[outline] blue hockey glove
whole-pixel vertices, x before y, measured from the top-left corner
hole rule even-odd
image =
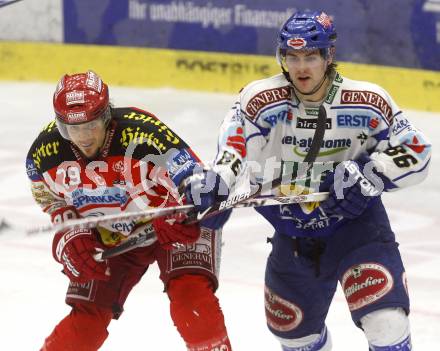
[[[371,201],[378,198],[384,190],[394,187],[389,179],[377,170],[373,170],[374,166],[367,153],[361,155],[359,159],[355,160],[344,161],[337,166],[334,172],[330,172],[325,179],[321,186],[321,191],[329,190],[329,198],[325,201],[321,203],[321,208],[328,214],[334,214],[342,216],[348,219],[353,219],[361,215],[368,207]]]
[[[213,171],[209,170],[201,170],[185,180],[184,192],[187,199],[188,204],[194,204],[196,210],[199,214],[203,214],[211,208],[216,202],[220,202],[226,200],[229,194],[229,190],[227,185],[219,175]],[[229,210],[200,221],[200,226],[212,229],[218,229],[222,227],[230,216],[231,210]]]

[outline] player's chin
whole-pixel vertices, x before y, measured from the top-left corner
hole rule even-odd
[[[311,79],[297,79],[295,82],[295,86],[298,91],[303,94],[307,94],[313,91],[313,88]]]
[[[313,88],[307,87],[303,87],[299,86],[299,88],[297,85],[296,89],[297,89],[299,93],[306,95],[311,94],[313,90]]]
[[[89,147],[87,148],[80,148],[81,152],[88,158],[92,158],[96,156],[99,150],[99,148],[93,147]]]

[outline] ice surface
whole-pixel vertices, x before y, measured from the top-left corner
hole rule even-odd
[[[60,267],[51,257],[51,239],[49,234],[26,236],[24,232],[27,227],[48,223],[48,219],[32,201],[24,168],[24,161],[27,150],[41,128],[53,118],[51,100],[55,84],[4,82],[0,84],[2,106],[0,136],[0,216],[6,219],[13,228],[0,232],[0,350],[37,350],[58,321],[68,313],[69,309],[64,303],[67,280],[60,272]],[[439,211],[440,189],[440,114],[407,110],[410,120],[425,132],[431,140],[434,148],[430,175],[424,183],[416,187],[385,195],[384,200],[388,206],[393,228],[396,232],[406,267],[412,304],[411,321],[415,349],[420,351],[437,350],[440,343],[440,226]],[[219,294],[234,351],[267,350],[279,350],[279,344],[266,329],[263,302],[263,281],[265,262],[270,247],[264,242],[272,232],[271,227],[251,209],[238,209],[225,227]],[[234,95],[189,92],[164,89],[111,88],[111,95],[116,106],[137,106],[152,112],[173,128],[207,162],[216,152],[217,131],[225,113],[234,101]],[[132,292],[125,305],[125,311],[121,318],[109,326],[110,335],[101,350],[186,350],[169,316],[167,296],[163,293],[157,266],[153,265]],[[332,334],[335,350],[367,350],[362,332],[353,325],[342,292],[338,290],[327,319],[327,324]]]

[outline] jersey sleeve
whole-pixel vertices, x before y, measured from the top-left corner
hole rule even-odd
[[[380,171],[391,181],[391,185],[386,190],[391,191],[417,184],[424,180],[427,176],[430,163],[431,151],[431,145],[423,133],[419,130],[409,121],[390,96],[384,91],[384,95],[388,101],[389,111],[384,110],[382,118],[372,137],[369,141],[369,151],[371,159],[377,166]]]

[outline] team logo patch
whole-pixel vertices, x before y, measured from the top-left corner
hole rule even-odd
[[[411,124],[406,118],[402,118],[401,115],[400,115],[395,118],[392,130],[395,135],[397,135],[404,131],[405,130],[411,131],[414,130],[414,129]]]
[[[227,138],[227,140],[226,145],[230,146],[236,150],[241,156],[241,157],[245,157],[246,155],[246,141],[244,137],[244,133],[242,128],[238,127],[235,132]]]
[[[394,283],[391,273],[382,265],[375,263],[365,263],[349,268],[344,274],[341,283],[350,311],[354,311],[377,301],[387,294],[393,287]]]
[[[34,159],[26,159],[26,171],[28,176],[32,181],[36,181],[41,180],[41,176],[39,175],[35,164],[33,160]]]
[[[95,189],[83,188],[79,188],[73,191],[71,195],[71,199],[73,206],[80,210],[83,207],[91,205],[95,208],[100,206],[113,207],[123,207],[128,202],[128,197],[125,190],[115,187],[108,188],[103,186],[99,186]],[[94,179],[95,183],[98,179]]]
[[[181,149],[183,150],[173,152],[172,156],[166,161],[166,163],[170,179],[176,184],[180,184],[184,177],[189,173],[196,167],[197,163],[195,159],[192,155],[190,149]]]
[[[249,119],[253,121],[261,110],[265,107],[271,104],[275,104],[281,101],[290,100],[291,96],[291,91],[289,86],[284,86],[286,87],[281,87],[273,89],[266,90],[261,92],[253,97],[249,102],[246,107],[246,113]]]
[[[379,122],[378,118],[374,118],[370,120],[369,127],[370,129],[374,129],[378,127],[379,123]]]
[[[119,160],[115,162],[112,167],[113,170],[118,173],[124,173],[125,171],[125,165],[123,160]]]
[[[102,87],[102,81],[100,77],[95,73],[92,71],[88,71],[87,73],[86,84],[88,87],[94,90],[99,93],[101,93]]]
[[[69,123],[76,123],[88,121],[87,120],[86,112],[84,111],[80,111],[82,112],[67,113],[68,124]]]
[[[287,41],[287,45],[295,49],[301,49],[307,46],[307,41],[302,38],[292,38]]]
[[[374,107],[381,111],[381,112],[390,125],[393,120],[393,113],[391,108],[387,101],[383,97],[378,94],[374,92],[368,91],[346,90],[342,90],[340,103],[343,104],[368,105]]]
[[[32,153],[33,162],[37,169],[41,169],[41,165],[42,159],[50,157],[59,153],[59,146],[60,142],[58,141],[54,141],[50,142],[50,141],[46,143],[44,143],[44,142],[36,148],[35,147],[35,152]]]
[[[269,326],[274,329],[278,331],[290,331],[295,329],[302,322],[303,318],[303,313],[301,309],[295,304],[284,299],[277,295],[265,285],[265,305],[266,319]]]
[[[85,283],[80,283],[70,282],[66,296],[68,301],[75,300],[83,300],[93,302],[95,299],[96,291],[97,287],[94,281],[92,281]]]
[[[296,128],[301,129],[316,129],[318,122],[317,124],[318,119],[316,118],[302,118],[298,117],[297,120],[296,124]],[[325,129],[332,129],[332,119],[328,117],[325,121]]]
[[[351,147],[352,141],[349,137],[345,139],[324,139],[321,144],[321,148],[323,151],[318,152],[318,156],[321,157],[332,155],[341,152],[345,151]],[[295,136],[288,135],[282,138],[281,143],[285,145],[294,145],[293,152],[300,157],[305,157],[309,148],[311,147],[312,142],[312,138],[306,138],[300,139]]]
[[[67,106],[79,104],[84,104],[85,102],[84,91],[72,91],[74,92],[70,92],[66,93],[66,104]]]
[[[263,120],[268,123],[272,127],[273,127],[279,122],[283,122],[287,124],[291,124],[291,123],[294,118],[294,117],[293,113],[289,110],[281,110],[280,112],[276,113],[276,112],[267,116],[264,117]]]
[[[201,228],[200,238],[196,242],[184,245],[174,249],[169,254],[169,269],[173,270],[197,268],[213,273],[215,271],[216,261],[214,259],[217,249],[214,235],[212,231],[206,228]]]
[[[415,152],[421,154],[419,153],[423,153],[426,147],[426,145],[420,142],[416,135],[414,135],[411,142],[406,142],[405,144]]]
[[[327,29],[331,27],[332,22],[331,19],[326,13],[322,12],[319,16],[316,17],[317,21],[325,28]]]

